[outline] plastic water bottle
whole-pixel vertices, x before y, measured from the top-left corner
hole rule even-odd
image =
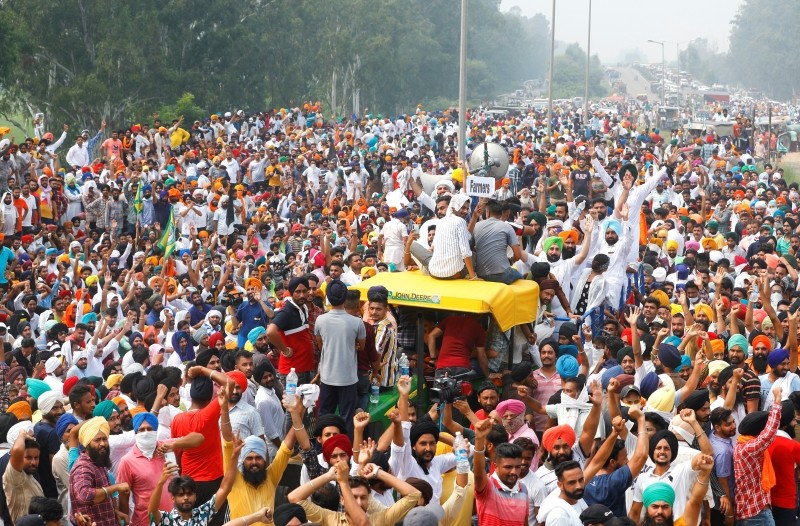
[[[373,379],[370,390],[370,397],[369,401],[371,405],[377,405],[380,400],[380,391],[378,383],[376,379]]]
[[[462,474],[470,472],[470,465],[468,457],[467,442],[462,436],[460,432],[457,431],[453,446],[456,464],[457,473]]]
[[[290,373],[287,375],[286,380],[285,393],[288,407],[294,407],[296,403],[296,393],[298,378],[297,374],[294,368],[291,368]]]
[[[409,361],[407,355],[403,352],[398,362],[398,364],[401,376],[409,376],[410,366]]]

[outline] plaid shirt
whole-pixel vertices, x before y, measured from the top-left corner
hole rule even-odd
[[[113,498],[105,500],[97,505],[93,503],[96,490],[102,487],[107,487],[111,485],[107,469],[101,467],[95,464],[84,450],[77,459],[70,473],[69,484],[70,501],[72,513],[81,513],[91,517],[96,526],[118,526],[118,521],[116,515],[116,502]]]
[[[7,380],[7,375],[9,368],[3,361],[0,365],[0,412],[5,412],[10,404],[10,400],[7,389],[9,384]]]
[[[765,452],[774,439],[779,426],[781,411],[781,405],[779,401],[774,403],[770,411],[766,426],[754,439],[744,443],[736,443],[734,450],[734,471],[736,483],[736,495],[748,495],[748,498],[736,498],[736,521],[742,521],[753,517],[770,505],[770,493],[763,490],[762,485],[762,465]]]

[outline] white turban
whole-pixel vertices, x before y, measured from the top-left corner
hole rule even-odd
[[[38,408],[41,410],[42,414],[46,414],[50,412],[53,408],[56,402],[62,399],[62,395],[56,391],[51,390],[43,393],[37,400]]]
[[[61,360],[56,356],[52,356],[46,360],[45,365],[45,371],[47,374],[51,374],[55,372],[61,364]]]
[[[461,193],[453,195],[450,201],[448,209],[448,213],[454,213],[460,211],[465,204],[470,201],[470,197],[468,195]]]

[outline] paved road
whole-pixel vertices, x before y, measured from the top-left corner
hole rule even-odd
[[[647,94],[649,99],[653,100],[657,95],[650,91],[649,83],[636,68],[619,66],[612,68],[620,72],[620,80],[626,84],[627,93],[629,97],[635,97],[642,93]]]

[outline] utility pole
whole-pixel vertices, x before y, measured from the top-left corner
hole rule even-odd
[[[556,0],[552,0],[551,32],[550,62],[549,66],[548,97],[547,129],[547,135],[550,136],[552,131],[553,96],[553,82],[554,60],[555,27],[556,7]]]
[[[467,51],[467,0],[461,0],[461,19],[460,23],[461,27],[460,42],[459,88],[459,105],[458,109],[459,113],[458,144],[458,160],[466,162],[465,154],[466,150],[466,131],[467,127],[466,112],[467,69],[467,63],[466,59]]]
[[[661,45],[662,57],[662,68],[661,91],[661,105],[664,106],[665,104],[665,80],[666,76],[665,59],[665,42],[661,41],[652,40],[648,40],[649,43],[653,43]]]
[[[588,34],[587,37],[587,54],[585,86],[583,107],[584,111],[584,120],[588,128],[589,118],[589,89],[590,75],[591,53],[591,27],[592,5],[592,0],[589,0]]]

